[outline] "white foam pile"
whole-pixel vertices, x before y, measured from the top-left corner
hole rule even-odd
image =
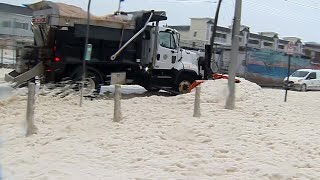
[[[123,85],[120,91],[123,94],[142,94],[146,92],[146,91],[143,87],[136,85]],[[100,94],[103,94],[107,92],[112,93],[114,93],[115,89],[114,85],[109,85],[111,86],[102,86],[100,92]]]
[[[0,83],[4,82],[4,78],[5,74],[10,73],[8,72],[12,71],[12,69],[6,68],[0,68]]]
[[[257,85],[242,79],[241,83],[236,85],[237,92],[236,110],[224,110],[225,97],[227,93],[227,80],[210,81],[202,84],[201,103],[201,118],[192,118],[194,93],[171,97],[154,96],[148,97],[140,97],[122,100],[123,121],[119,123],[112,122],[113,110],[113,100],[86,100],[82,108],[78,107],[79,97],[70,95],[65,98],[46,96],[38,96],[35,112],[35,124],[39,130],[38,134],[25,138],[23,124],[25,119],[26,105],[26,97],[14,96],[4,101],[0,101],[0,136],[2,144],[0,149],[2,173],[4,179],[274,179],[319,179],[320,175],[320,130],[319,92],[289,92],[288,103],[283,103],[283,90],[262,89]]]
[[[12,72],[12,69],[2,68],[0,68],[0,100],[2,100],[8,97],[13,94],[13,89],[10,85],[10,84],[4,82],[4,78],[5,74],[10,72],[11,70]]]

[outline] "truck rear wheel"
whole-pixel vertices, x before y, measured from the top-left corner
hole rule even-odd
[[[195,81],[195,78],[190,75],[183,75],[178,79],[175,90],[181,94],[185,94],[188,93],[192,83]]]
[[[94,92],[95,90],[98,94],[100,92],[101,86],[103,82],[102,75],[101,77],[100,73],[92,69],[88,69],[86,73],[86,77],[84,83],[84,95],[88,95]],[[79,89],[81,88],[82,76],[82,69],[78,69],[72,76],[75,81],[79,84]]]

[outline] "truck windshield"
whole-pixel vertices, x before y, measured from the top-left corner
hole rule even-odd
[[[176,45],[175,40],[173,36],[170,32],[161,31],[159,34],[159,37],[160,45],[166,48],[172,49],[176,49],[177,46]]]
[[[304,77],[310,72],[306,71],[298,71],[294,72],[291,76],[292,77]]]

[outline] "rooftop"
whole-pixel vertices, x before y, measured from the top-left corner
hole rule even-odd
[[[282,44],[288,44],[289,42],[289,41],[281,39],[279,39],[279,43]]]
[[[218,26],[217,25],[217,30],[220,31],[226,32],[230,33],[231,31],[231,29],[229,28]]]
[[[33,14],[32,10],[29,9],[25,7],[12,5],[3,3],[0,3],[0,12],[11,13],[24,15],[28,16],[32,16]]]
[[[176,30],[179,31],[189,31],[190,30],[190,26],[188,25],[181,25],[177,26],[170,26],[168,27]]]
[[[213,22],[214,18],[206,17],[202,17],[204,18],[190,18],[190,19],[203,20],[212,20]]]
[[[307,42],[309,43],[305,43],[304,47],[307,48],[311,48],[320,49],[320,44],[318,43],[313,43]]]

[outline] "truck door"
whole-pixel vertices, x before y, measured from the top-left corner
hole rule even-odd
[[[158,51],[155,65],[155,69],[172,69],[177,61],[178,59],[178,49],[177,44],[173,35],[171,32],[164,31],[160,31],[159,34],[159,40]]]

